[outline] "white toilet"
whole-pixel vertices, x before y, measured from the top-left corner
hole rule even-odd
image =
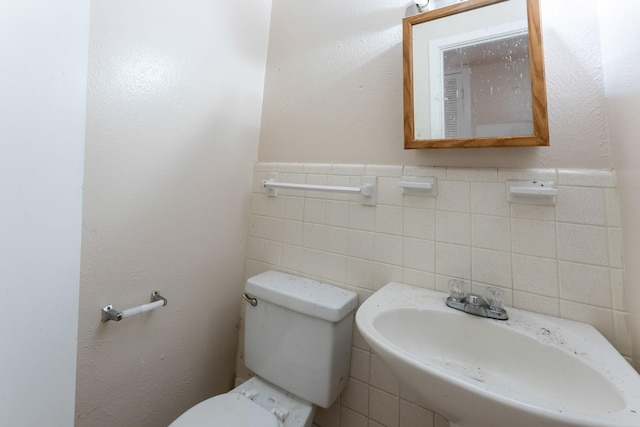
[[[189,409],[172,423],[170,427],[218,426],[225,427],[311,427],[316,405],[326,408],[333,403],[346,384],[349,370],[353,319],[358,297],[355,293],[315,281],[275,271],[269,271],[248,279],[245,288],[245,298],[258,303],[246,305],[245,328],[245,365],[257,375],[228,393],[205,400]]]

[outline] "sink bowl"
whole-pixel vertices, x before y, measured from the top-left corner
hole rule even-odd
[[[386,285],[363,303],[356,315],[357,327],[372,349],[407,386],[423,399],[425,405],[449,419],[452,425],[480,427],[545,426],[607,427],[640,426],[640,376],[602,335],[590,325],[512,308],[508,309],[510,320],[504,321],[482,318],[448,308],[445,304],[446,294],[393,282]]]

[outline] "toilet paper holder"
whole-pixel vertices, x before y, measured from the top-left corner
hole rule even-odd
[[[102,322],[106,322],[110,320],[118,321],[144,312],[150,311],[162,306],[166,306],[168,302],[167,299],[161,296],[158,291],[153,291],[151,294],[151,299],[150,303],[124,310],[121,312],[117,310],[111,305],[104,306],[101,310],[101,318]]]

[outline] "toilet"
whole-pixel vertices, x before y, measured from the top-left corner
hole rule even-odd
[[[277,271],[268,271],[246,280],[244,298],[251,303],[246,305],[245,324],[245,365],[256,375],[229,392],[203,401],[188,410],[173,422],[169,427],[198,427],[202,426],[237,427],[310,427],[316,406],[329,408],[346,385],[349,371],[353,317],[358,298],[355,293],[330,285]]]

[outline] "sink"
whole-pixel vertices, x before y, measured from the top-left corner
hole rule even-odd
[[[393,282],[386,285],[363,303],[356,315],[357,327],[374,352],[381,358],[406,386],[422,399],[424,405],[449,419],[452,425],[480,427],[511,427],[517,425],[554,427],[566,426],[587,427],[640,426],[640,376],[597,330],[590,325],[512,308],[508,308],[509,320],[503,321],[483,318],[448,308],[445,304],[447,294]]]

